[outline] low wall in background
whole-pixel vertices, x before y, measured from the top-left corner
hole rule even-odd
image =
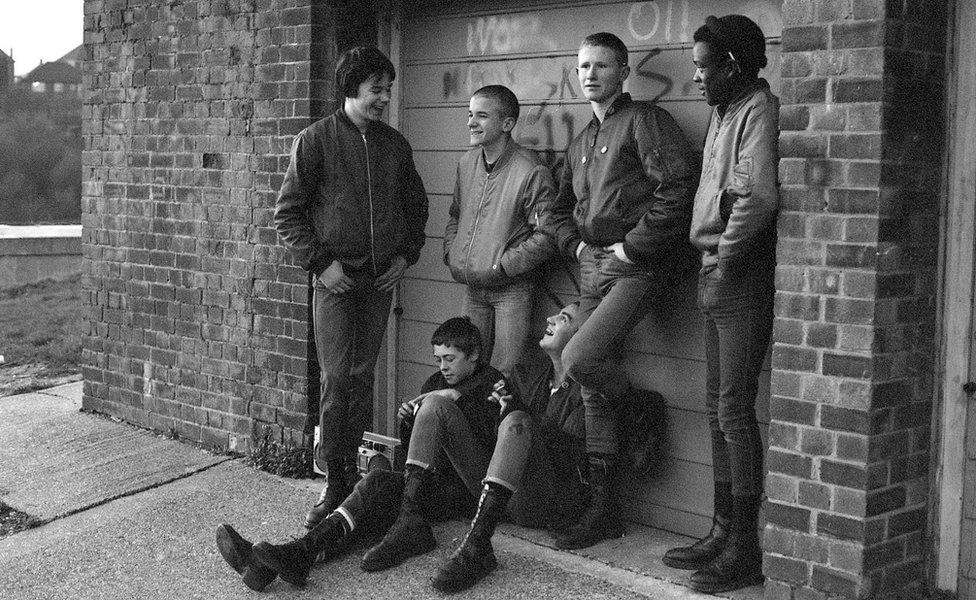
[[[63,279],[82,272],[81,225],[48,225],[16,226],[0,225],[0,287],[11,287],[48,279]]]

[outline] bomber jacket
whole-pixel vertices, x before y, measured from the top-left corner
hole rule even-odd
[[[729,104],[723,116],[714,110],[706,139],[702,178],[695,197],[690,240],[701,252],[703,269],[719,266],[725,273],[748,260],[750,264],[775,264],[776,218],[778,207],[777,171],[778,167],[778,126],[779,102],[764,79],[759,79]]]
[[[281,240],[295,255],[302,267],[318,275],[336,259],[352,271],[365,271],[377,275],[384,273],[396,255],[404,256],[408,265],[416,262],[425,239],[424,229],[428,214],[428,200],[422,182],[414,164],[410,145],[399,132],[382,122],[370,122],[365,133],[361,132],[340,108],[333,114],[304,129],[294,140],[289,165],[275,206],[274,223]]]
[[[665,259],[685,243],[689,225],[694,187],[697,173],[695,153],[677,124],[668,112],[652,103],[632,100],[628,93],[623,93],[612,104],[601,123],[595,115],[586,127],[569,145],[557,195],[547,229],[552,233],[561,252],[573,258],[580,240],[595,246],[607,246],[621,242],[628,258],[637,263],[647,265]]]
[[[463,155],[457,166],[455,190],[444,238],[444,259],[456,281],[476,287],[496,287],[509,283],[512,279],[525,276],[554,253],[555,249],[548,235],[537,226],[539,215],[547,209],[556,192],[550,172],[534,152],[509,139],[489,174],[486,169],[482,148],[474,148]]]

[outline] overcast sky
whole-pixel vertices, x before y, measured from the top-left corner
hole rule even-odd
[[[83,0],[0,0],[0,49],[9,54],[13,51],[15,75],[22,76],[37,66],[41,61],[48,62],[59,58],[83,42]]]

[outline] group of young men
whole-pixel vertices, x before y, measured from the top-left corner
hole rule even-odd
[[[712,531],[691,546],[669,550],[662,559],[670,566],[693,570],[690,587],[713,594],[762,582],[758,516],[763,488],[762,447],[754,409],[758,378],[771,333],[776,241],[778,101],[758,72],[766,65],[764,33],[742,15],[709,18],[694,34],[694,80],[713,111],[701,162],[670,114],[653,103],[635,100],[622,89],[630,73],[627,47],[613,33],[590,34],[579,47],[577,74],[594,116],[569,145],[558,183],[535,153],[512,140],[520,109],[516,96],[505,86],[490,85],[473,92],[467,113],[471,150],[460,158],[444,244],[443,259],[456,280],[467,285],[461,316],[444,321],[430,340],[438,368],[415,399],[402,405],[397,416],[407,456],[404,476],[376,469],[358,480],[354,457],[372,414],[374,367],[395,286],[420,255],[428,202],[405,138],[381,121],[395,75],[393,64],[374,47],[348,50],[337,64],[336,83],[344,98],[342,108],[298,134],[274,215],[280,237],[314,277],[314,332],[321,372],[319,461],[327,466],[328,483],[306,518],[307,534],[287,544],[251,543],[229,525],[217,527],[218,551],[252,589],[263,589],[277,577],[301,586],[314,563],[340,554],[364,534],[383,537],[362,557],[363,570],[387,569],[435,547],[430,520],[474,513],[467,536],[431,580],[436,589],[450,593],[470,587],[497,566],[490,540],[497,523],[506,516],[524,525],[553,527],[558,548],[582,548],[624,533],[612,492],[622,443],[618,438],[620,409],[634,393],[619,360],[624,338],[655,305],[681,263],[681,252],[689,240],[702,253],[697,300],[705,320],[706,394],[715,483]],[[579,262],[580,298],[549,318],[539,345],[550,359],[547,367],[526,373],[519,355],[527,341],[539,267],[558,254]],[[584,454],[586,492],[573,496],[565,463],[575,439]],[[552,522],[558,505],[576,517],[569,524]]]

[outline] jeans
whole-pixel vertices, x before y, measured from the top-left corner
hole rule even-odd
[[[533,280],[523,279],[514,281],[507,286],[495,288],[478,288],[467,286],[462,305],[462,313],[470,317],[472,322],[482,334],[483,348],[482,362],[493,366],[504,374],[506,378],[510,377],[527,341],[531,327],[531,318],[535,288]]]
[[[355,456],[363,435],[372,422],[374,370],[378,352],[385,332],[392,298],[392,292],[381,292],[375,289],[373,276],[366,273],[346,272],[354,282],[354,288],[342,294],[331,294],[316,278],[314,283],[313,314],[315,341],[320,369],[320,393],[319,420],[321,439],[316,457],[319,463]]]
[[[611,455],[618,453],[617,414],[620,401],[630,391],[630,384],[621,366],[624,340],[642,318],[650,311],[661,291],[660,277],[643,267],[626,263],[600,248],[586,246],[580,256],[580,314],[585,321],[563,350],[562,360],[569,376],[581,385],[585,416],[587,453]]]
[[[438,396],[430,396],[423,403],[416,416],[408,450],[406,462],[427,469],[451,465],[475,500],[480,496],[484,482],[494,482],[514,492],[508,508],[515,521],[523,525],[533,525],[546,516],[544,509],[552,495],[553,484],[550,470],[545,468],[545,451],[539,444],[538,436],[533,435],[534,425],[530,416],[525,411],[516,411],[506,416],[499,426],[495,448],[490,454],[477,442],[462,412],[452,400]]]
[[[759,496],[763,490],[763,450],[755,410],[758,381],[771,336],[775,287],[774,278],[774,265],[749,266],[733,273],[719,272],[716,268],[699,275],[698,302],[705,319],[705,343],[707,370],[706,385],[706,403],[711,435],[714,478],[716,482],[731,482],[733,496]]]

